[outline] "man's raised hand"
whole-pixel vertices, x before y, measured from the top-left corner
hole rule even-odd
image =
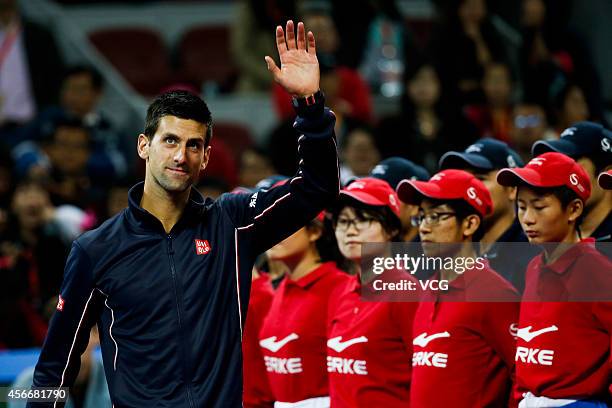
[[[295,30],[293,21],[289,20],[286,25],[286,36],[281,26],[276,27],[276,42],[280,60],[280,69],[269,55],[265,57],[268,69],[273,75],[275,81],[281,85],[288,93],[298,96],[308,96],[318,91],[320,74],[318,61],[316,55],[315,39],[313,33],[309,31],[306,36],[303,22],[299,22],[297,28],[297,40],[295,34]]]

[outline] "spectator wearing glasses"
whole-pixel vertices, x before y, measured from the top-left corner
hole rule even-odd
[[[466,265],[462,272],[458,267],[439,269],[431,279],[448,281],[448,291],[432,290],[425,292],[414,317],[413,334],[412,382],[410,404],[413,408],[442,407],[506,406],[510,401],[510,395],[514,353],[514,341],[510,328],[518,320],[519,296],[515,289],[490,267],[486,259],[478,258],[472,243],[482,238],[482,220],[493,211],[491,196],[484,183],[471,174],[461,170],[450,169],[439,172],[428,181],[403,180],[397,190],[401,201],[421,206],[418,217],[419,231],[425,256],[451,258],[455,260],[454,265],[460,265],[461,258]],[[473,267],[467,266],[469,258],[473,260]],[[440,384],[445,384],[444,392],[440,392]]]
[[[353,277],[347,288],[338,298],[328,326],[327,356],[331,407],[392,407],[408,405],[411,374],[412,334],[412,319],[417,303],[411,302],[373,302],[361,301],[360,296],[364,295],[366,288],[360,265],[364,243],[388,243],[398,240],[401,229],[399,201],[395,192],[385,181],[369,177],[356,180],[341,191],[339,203],[333,212],[336,239],[342,255],[356,264],[357,275]]]

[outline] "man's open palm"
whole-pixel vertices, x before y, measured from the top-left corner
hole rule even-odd
[[[315,38],[311,31],[306,35],[304,26],[302,22],[298,23],[296,39],[293,21],[289,20],[286,26],[286,36],[281,26],[276,27],[276,43],[279,54],[281,67],[279,68],[270,56],[266,56],[265,58],[269,71],[274,75],[274,80],[282,86],[288,93],[299,96],[306,96],[314,93],[319,90],[319,65],[316,55]]]

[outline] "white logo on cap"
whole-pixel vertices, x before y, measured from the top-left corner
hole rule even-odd
[[[517,167],[517,164],[513,156],[512,155],[508,155],[507,158],[507,163],[509,167]]]
[[[386,172],[387,168],[385,165],[377,164],[371,172],[371,174],[383,174],[383,176]]]
[[[601,145],[602,151],[607,152],[612,152],[612,147],[610,144],[610,140],[606,138],[605,138],[601,140]]]
[[[571,173],[569,177],[570,183],[575,186],[582,192],[586,191],[585,190],[584,188],[579,182],[578,176],[574,173]]]
[[[482,144],[472,144],[474,145],[470,145],[465,151],[467,153],[477,152],[481,152],[483,147]]]
[[[445,175],[445,173],[443,172],[441,172],[436,174],[429,180],[432,181],[440,181]]]
[[[566,129],[561,133],[560,137],[564,137],[569,135],[573,135],[577,129],[576,127],[571,127]]]
[[[540,157],[535,157],[537,158],[533,158],[528,164],[529,165],[536,165],[541,166],[545,163],[543,162],[547,159]]]
[[[365,183],[361,182],[352,182],[347,188],[348,190],[359,189],[364,189],[365,187]]]
[[[469,187],[467,190],[467,194],[470,199],[474,200],[479,204],[477,205],[482,205],[482,201],[481,200],[478,196],[475,188],[473,187]]]
[[[398,208],[398,205],[394,195],[393,194],[389,194],[389,201],[391,205],[395,208]]]
[[[574,173],[573,173],[569,176],[570,182],[573,185],[578,185],[578,178],[576,174]]]

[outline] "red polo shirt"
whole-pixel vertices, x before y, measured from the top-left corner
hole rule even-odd
[[[328,319],[328,303],[350,282],[350,276],[338,269],[332,261],[323,264],[305,276],[295,281],[287,278],[283,280],[278,289],[259,335],[259,345],[264,359],[271,388],[276,401],[285,402],[295,402],[310,398],[329,395],[326,367],[326,323]]]
[[[418,302],[368,302],[360,300],[361,285],[357,277],[352,277],[352,282],[338,300],[335,311],[330,321],[327,345],[327,370],[329,376],[331,407],[408,407],[411,372],[412,338],[412,321]],[[406,274],[406,279],[414,279],[410,275]]]
[[[272,407],[274,399],[272,395],[266,374],[266,370],[260,348],[259,347],[257,335],[262,325],[273,299],[274,293],[267,275],[262,275],[251,282],[251,292],[249,302],[249,306],[245,325],[242,345],[243,349],[243,373],[244,371],[243,400],[244,408],[257,408]]]
[[[527,391],[535,395],[556,399],[584,399],[589,398],[607,400],[611,397],[611,378],[612,302],[585,301],[581,302],[533,302],[539,298],[550,300],[552,295],[568,300],[585,298],[586,293],[597,288],[598,293],[591,291],[592,295],[602,294],[612,298],[612,263],[595,248],[591,238],[573,246],[551,264],[545,264],[543,254],[533,259],[527,269],[526,286],[521,307],[515,359],[517,384],[516,391],[518,399]]]
[[[413,328],[413,340],[411,407],[498,407],[507,406],[510,396],[515,341],[510,328],[518,319],[520,297],[514,288],[485,262],[485,268],[468,270],[449,283],[447,291],[431,291],[426,293],[416,312]],[[483,302],[478,299],[500,299],[500,302]]]

